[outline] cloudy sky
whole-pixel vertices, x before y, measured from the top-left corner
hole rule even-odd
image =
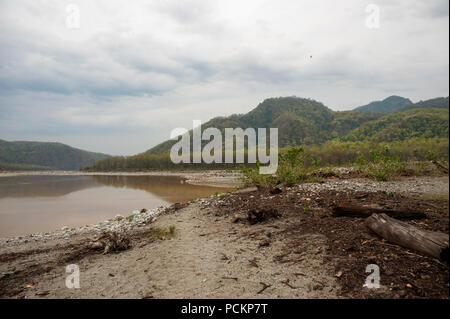
[[[126,155],[141,152],[168,138],[171,130],[176,127],[190,128],[194,119],[205,121],[216,116],[248,112],[267,97],[294,95],[318,100],[334,110],[345,110],[395,94],[408,97],[414,101],[448,95],[449,79],[449,0],[317,1],[284,0],[262,1],[163,0],[145,1],[73,1],[0,0],[0,139],[17,140],[58,141],[87,150]]]

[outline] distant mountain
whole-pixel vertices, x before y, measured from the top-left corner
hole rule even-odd
[[[344,142],[361,142],[367,146],[378,142],[409,141],[414,145],[419,141],[426,143],[427,139],[436,138],[448,139],[449,129],[449,119],[448,98],[440,98],[407,105],[402,107],[415,107],[410,109],[401,110],[401,102],[397,103],[397,109],[391,108],[390,113],[351,111],[335,112],[325,106],[321,103],[313,100],[295,97],[268,98],[251,111],[245,114],[236,114],[226,117],[216,117],[202,125],[202,131],[211,126],[220,129],[224,137],[224,128],[278,128],[279,147],[294,146],[306,146],[310,145],[319,146],[329,141]],[[176,141],[168,140],[142,153],[128,157],[112,157],[98,162],[84,169],[101,171],[116,170],[140,170],[190,168],[189,164],[176,165],[171,162],[168,154]],[[212,168],[221,168],[220,164],[218,167],[208,166]],[[210,141],[202,141],[203,145]],[[392,97],[385,100],[393,101]],[[329,149],[332,154],[334,149]]]
[[[321,103],[313,100],[295,97],[282,97],[278,98],[270,98],[265,100],[249,113],[232,115],[228,117],[217,117],[201,125],[203,130],[209,127],[219,128],[224,136],[224,128],[267,128],[274,127],[278,128],[279,144],[280,147],[292,145],[308,145],[321,143],[334,137],[341,136],[360,126],[363,123],[374,120],[382,116],[381,114],[366,113],[353,111],[335,112],[325,106]],[[147,154],[162,154],[170,152],[171,147],[176,141],[169,140],[160,144],[145,152]]]
[[[449,107],[449,97],[438,97],[440,98],[435,98],[423,101],[420,101],[411,105],[406,105],[398,109],[397,111],[404,111],[409,109],[418,108],[441,108],[448,109]]]
[[[432,137],[448,137],[449,105],[448,98],[439,98],[412,104],[410,100],[398,97],[390,97],[385,99],[391,106],[400,105],[401,100],[407,103],[404,111],[399,110],[393,113],[393,107],[389,113],[352,111],[335,112],[325,106],[321,103],[313,100],[295,97],[268,98],[248,113],[214,118],[202,125],[202,130],[212,126],[221,130],[223,134],[225,128],[261,128],[278,127],[279,147],[294,145],[315,145],[334,139],[340,139],[348,141],[357,141],[370,140],[385,141],[402,140],[413,137],[427,138]],[[169,153],[172,146],[177,141],[169,140],[148,150],[143,154],[164,154]]]
[[[9,169],[20,169],[29,170],[46,169],[69,170],[77,170],[83,166],[90,165],[95,162],[110,156],[105,154],[90,152],[59,143],[45,142],[39,142],[17,141],[11,142],[0,140],[0,169],[8,170]]]
[[[375,101],[365,105],[355,108],[354,111],[367,112],[389,113],[399,109],[403,107],[408,106],[413,104],[411,100],[398,96],[391,96],[381,101]]]
[[[363,106],[358,107],[353,110],[355,111],[366,112],[385,113],[398,112],[418,108],[449,108],[449,97],[440,97],[418,102],[413,104],[409,99],[397,96],[391,96],[381,101],[375,101]]]

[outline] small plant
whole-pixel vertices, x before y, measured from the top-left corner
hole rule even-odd
[[[259,174],[260,163],[258,161],[255,167],[241,167],[243,174],[242,178],[243,186],[254,185],[260,188],[272,188],[278,183],[284,183],[287,187],[300,183],[319,180],[318,174],[314,174],[315,167],[320,163],[320,159],[308,154],[305,154],[304,149],[300,147],[293,147],[279,154],[278,168],[275,176]]]
[[[304,212],[306,212],[310,211],[310,207],[308,206],[304,206],[306,207],[303,207]]]
[[[248,167],[243,165],[241,166],[242,174],[241,180],[242,182],[242,186],[245,187],[252,185],[254,185],[260,188],[270,188],[276,185],[276,180],[272,175],[267,175],[259,174],[259,169],[260,165],[257,161],[256,166],[252,167]]]
[[[391,154],[390,150],[388,146],[384,146],[383,150],[378,149],[370,151],[370,156],[368,161],[362,154],[358,159],[359,169],[370,177],[374,178],[379,181],[386,181],[391,179],[392,177],[401,175],[401,174],[406,172],[406,168],[404,163],[400,161],[399,157]]]
[[[416,166],[414,173],[419,176],[422,175],[424,175],[427,170],[429,163],[428,162],[420,161],[422,162],[418,162],[415,164]]]
[[[134,214],[132,214],[126,217],[126,218],[128,222],[132,222],[134,218]]]
[[[190,204],[191,203],[195,203],[195,200],[193,199],[189,199]]]
[[[160,239],[164,239],[167,238],[172,237],[175,235],[176,227],[173,225],[171,225],[166,229],[158,227],[153,230],[151,230],[150,235]]]
[[[222,193],[219,197],[220,200],[223,200],[225,197],[224,193],[223,195]]]
[[[217,190],[214,194],[216,195],[214,196],[218,196],[219,194],[219,192]]]
[[[425,159],[429,161],[435,161],[439,158],[438,157],[433,151],[434,150],[428,150],[425,155]]]

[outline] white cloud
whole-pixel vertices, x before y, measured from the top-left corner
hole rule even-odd
[[[0,138],[57,140],[93,150],[117,154],[130,154],[142,151],[168,138],[171,129],[180,126],[190,127],[193,119],[207,120],[215,116],[247,112],[264,99],[273,96],[294,95],[313,98],[334,109],[346,109],[394,94],[401,95],[416,100],[448,95],[448,1],[386,1],[373,1],[380,9],[380,29],[367,29],[365,25],[367,3],[359,1],[210,1],[206,0],[172,1],[34,1],[11,0],[0,2]],[[77,4],[80,10],[80,29],[66,28],[66,4]]]

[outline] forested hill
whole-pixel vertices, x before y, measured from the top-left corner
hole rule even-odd
[[[412,137],[421,138],[448,137],[448,98],[440,98],[407,105],[407,109],[403,111],[399,110],[393,113],[350,111],[335,112],[325,106],[321,103],[313,100],[295,97],[268,98],[248,113],[215,118],[202,125],[202,130],[212,126],[223,130],[228,127],[233,128],[239,127],[244,128],[262,128],[277,127],[279,131],[279,147],[294,145],[317,145],[333,139],[338,139],[346,141],[366,141],[370,140],[381,142],[400,141]],[[167,154],[175,141],[169,140],[149,149],[145,154]]]
[[[384,142],[403,141],[409,139],[416,138],[425,139],[437,137],[448,138],[449,130],[449,110],[447,105],[447,108],[415,108],[400,112],[391,113],[376,120],[361,124],[361,126],[342,137],[341,140],[346,141],[365,141]]]
[[[105,154],[89,152],[60,143],[17,141],[11,142],[0,140],[0,169],[6,170],[13,169],[30,169],[34,170],[39,169],[76,170],[81,167],[89,165],[110,156]]]
[[[448,111],[449,105],[449,97],[438,97],[440,98],[436,98],[418,102],[411,105],[406,105],[397,110],[402,111],[415,108],[440,108],[447,109]]]
[[[308,145],[321,143],[332,138],[342,136],[366,122],[381,118],[381,114],[357,112],[355,111],[335,112],[325,106],[321,103],[314,100],[295,97],[282,97],[278,98],[270,98],[265,100],[249,113],[232,115],[228,117],[216,117],[202,125],[202,130],[210,127],[214,127],[219,129],[223,132],[225,128],[234,128],[239,127],[244,129],[249,128],[278,128],[279,146],[300,145],[304,144]],[[171,147],[176,142],[169,140],[158,145],[147,151],[146,154],[163,154],[169,152]]]
[[[416,103],[412,103],[411,100],[402,97],[396,96],[391,96],[381,101],[375,101],[363,106],[357,107],[353,111],[368,112],[386,113],[399,112],[416,108],[449,108],[449,97],[443,97],[435,98],[423,101],[420,101]]]
[[[347,111],[336,112],[328,108],[321,103],[314,100],[294,97],[267,98],[251,111],[245,114],[236,114],[226,117],[216,117],[202,125],[202,130],[211,127],[219,128],[224,136],[224,128],[278,128],[279,147],[302,146],[311,154],[320,158],[323,164],[334,164],[354,163],[361,154],[369,155],[370,150],[388,142],[395,153],[405,160],[424,160],[430,152],[440,158],[448,158],[449,112],[448,105],[448,98],[440,98],[407,105],[405,111],[400,107],[388,113],[375,112]],[[168,140],[147,151],[130,157],[110,157],[82,169],[89,171],[126,171],[145,170],[192,169],[195,164],[173,164],[168,156],[172,146],[176,141]],[[232,168],[234,165],[216,164],[205,164],[204,168],[215,169]]]
[[[366,105],[360,106],[354,109],[355,111],[366,112],[370,112],[389,113],[399,109],[403,107],[408,106],[413,104],[411,100],[398,96],[391,96],[381,101],[374,101]]]

